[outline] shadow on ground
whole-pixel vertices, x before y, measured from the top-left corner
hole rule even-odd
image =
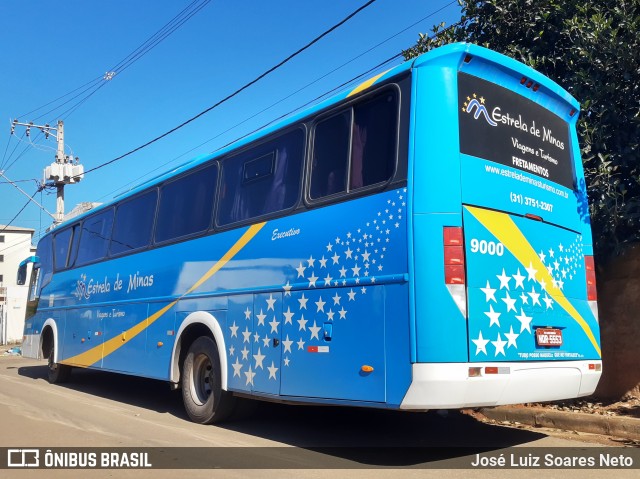
[[[310,455],[323,466],[347,467],[351,464],[375,466],[423,467],[427,464],[443,460],[464,458],[497,449],[529,443],[546,436],[535,432],[482,423],[458,411],[431,411],[424,413],[414,413],[377,409],[328,406],[301,406],[262,402],[256,402],[253,413],[247,417],[215,426],[195,426],[189,422],[182,405],[180,391],[171,391],[165,382],[99,371],[74,370],[69,383],[49,387],[62,387],[161,413],[168,413],[185,421],[185,427],[216,427],[274,441],[274,445],[294,446],[308,456],[297,458],[307,464]],[[46,381],[47,368],[43,365],[19,367],[18,372],[22,377]],[[237,459],[244,462],[261,457],[260,447],[248,450],[240,448]]]

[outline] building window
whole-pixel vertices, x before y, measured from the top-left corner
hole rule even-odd
[[[4,235],[0,235],[0,243],[4,243],[5,241],[5,237]]]
[[[0,262],[4,262],[4,255],[0,255]]]

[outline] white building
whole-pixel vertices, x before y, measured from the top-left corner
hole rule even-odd
[[[19,263],[30,256],[35,254],[35,249],[32,245],[34,230],[32,229],[0,225],[0,344],[21,342],[23,337],[24,322],[28,289],[28,285],[18,286],[16,282]]]

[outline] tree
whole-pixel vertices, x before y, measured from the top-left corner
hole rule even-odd
[[[573,95],[583,105],[578,130],[587,183],[595,250],[601,261],[621,252],[625,245],[640,241],[640,36],[640,0],[593,0],[589,2],[574,0],[489,0],[473,2],[458,0],[462,11],[461,21],[447,28],[443,23],[434,27],[432,36],[421,34],[415,46],[403,52],[407,59],[439,46],[457,41],[465,41],[482,45],[521,61],[554,80]]]

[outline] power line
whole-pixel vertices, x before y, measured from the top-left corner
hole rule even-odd
[[[105,74],[95,78],[63,95],[19,116],[25,117],[43,109],[48,106],[53,105],[75,93],[72,97],[34,118],[36,121],[59,110],[66,105],[71,104],[68,108],[57,116],[62,119],[66,119],[103,87],[116,75],[121,73],[128,68],[167,38],[210,3],[211,0],[194,0],[140,45],[115,65]],[[3,166],[11,160],[18,145],[12,151],[7,158],[10,139],[3,155],[2,162]],[[18,157],[13,160],[7,169],[13,165],[18,159],[24,155],[29,148],[25,148]],[[40,132],[35,139],[39,139]]]
[[[38,192],[40,190],[36,190],[34,193],[18,212],[0,231],[0,232],[4,232],[15,220],[24,210],[33,199]]]
[[[119,75],[153,49],[172,34],[207,5],[212,0],[205,0],[193,10],[189,11],[191,7],[201,0],[195,0],[186,7],[159,30],[131,53],[116,65],[110,69],[108,73],[103,77],[105,81],[96,86],[94,89],[83,98],[63,112],[58,115],[63,119],[66,119],[78,109],[83,104],[109,82],[114,76]]]
[[[146,176],[163,168],[189,153],[216,139],[288,99],[347,65],[422,22],[452,5],[457,3],[455,0],[432,12],[354,57],[295,91],[223,131],[166,162],[165,162],[115,190],[102,196],[100,199],[115,195],[119,190],[123,190],[127,186],[136,183]],[[258,131],[268,126],[281,119],[286,117],[327,96],[347,85],[393,61],[397,58],[402,56],[402,53],[398,53],[366,71],[335,87],[319,96],[272,120],[250,132],[217,149],[217,151]],[[448,27],[446,30],[453,28],[461,22],[459,22]]]
[[[301,53],[344,24],[356,15],[377,1],[375,0],[370,0],[342,20],[287,57],[255,78],[221,100],[192,117],[173,128],[149,141],[113,159],[85,171],[85,175],[89,173],[100,169],[124,158],[150,145],[171,134],[187,125],[236,96],[240,93],[256,83],[260,80],[279,68]]]

